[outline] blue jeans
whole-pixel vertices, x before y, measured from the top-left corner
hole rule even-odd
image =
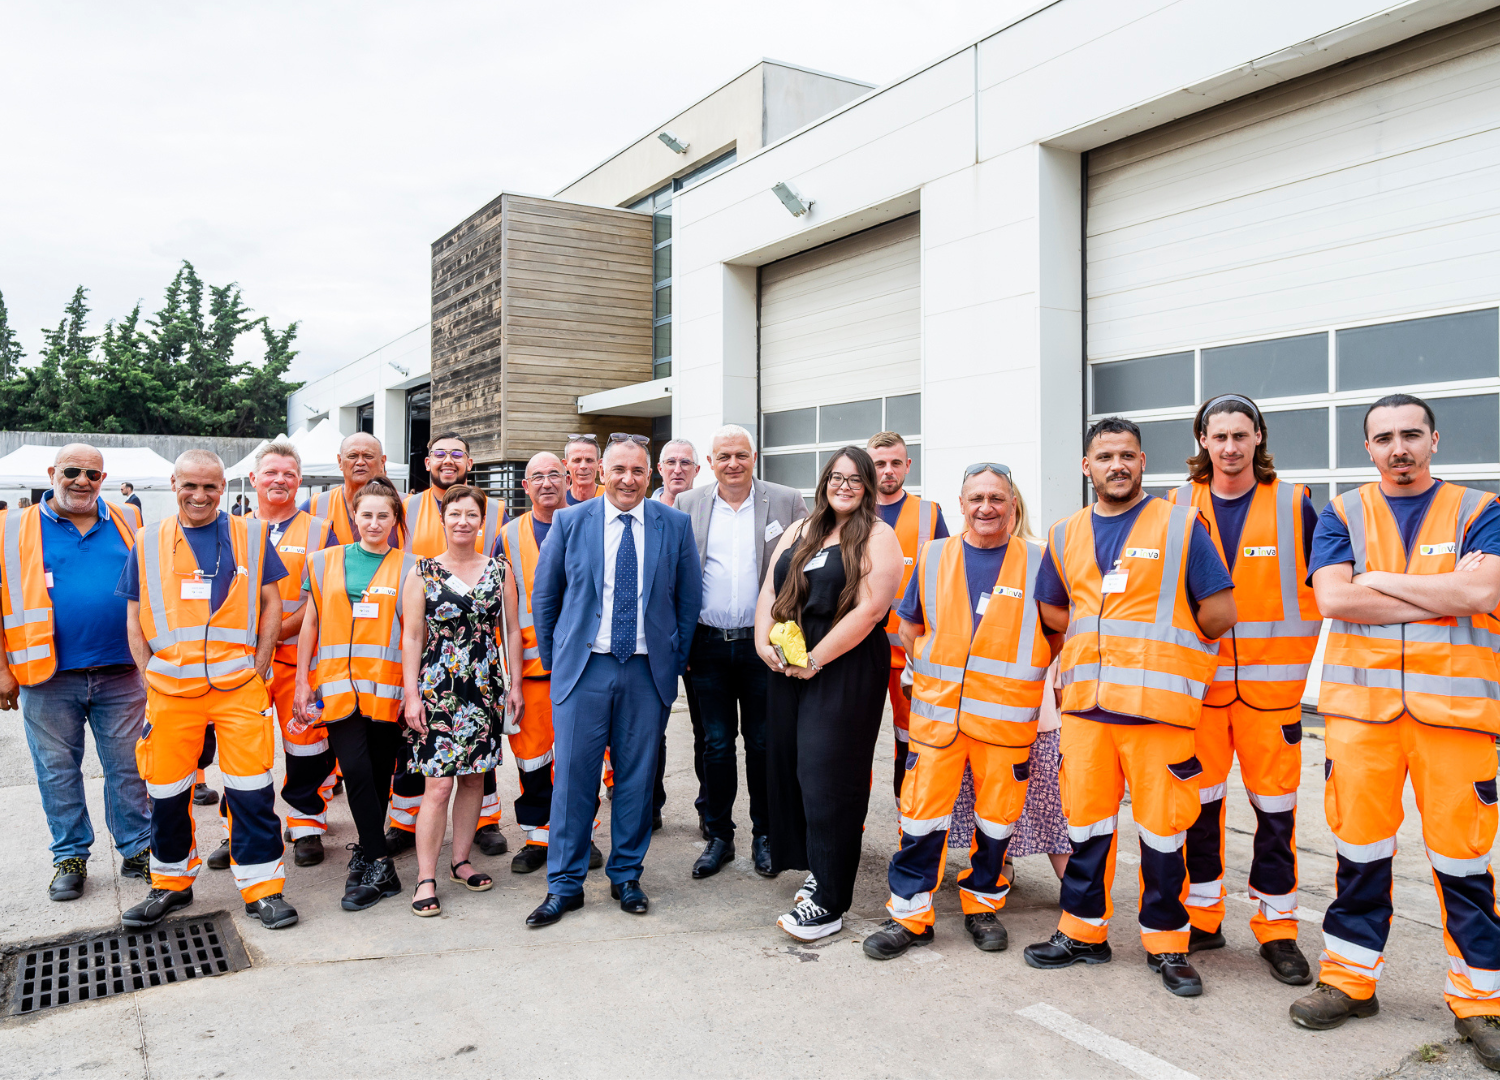
[[[133,665],[57,672],[49,681],[19,690],[22,719],[52,839],[53,862],[72,857],[87,859],[95,836],[87,808],[81,766],[84,753],[84,724],[92,727],[96,749],[103,768],[106,823],[122,856],[136,856],[150,845],[150,806],[146,786],[138,772],[135,749],[145,719],[146,689]]]

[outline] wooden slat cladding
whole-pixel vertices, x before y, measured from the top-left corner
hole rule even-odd
[[[575,403],[581,395],[652,378],[652,227],[649,215],[504,193],[433,244],[433,430],[458,429],[468,437],[477,462],[523,461],[539,450],[559,451],[568,432],[591,431],[602,437],[613,431],[650,434],[649,419],[579,416]]]

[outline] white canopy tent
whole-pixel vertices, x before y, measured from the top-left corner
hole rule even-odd
[[[337,454],[344,437],[331,418],[325,418],[312,429],[301,434],[301,440],[296,433],[291,437],[301,454],[304,482],[313,478],[342,478],[342,473],[337,462]]]
[[[106,447],[100,449],[104,459],[104,469],[112,486],[128,481],[138,490],[167,490],[171,487],[172,463],[149,448],[140,447],[120,448]],[[59,447],[27,443],[0,458],[0,487],[43,488],[50,486],[46,470],[54,464]]]

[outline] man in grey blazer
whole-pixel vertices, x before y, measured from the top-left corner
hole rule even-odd
[[[717,482],[680,493],[673,506],[690,516],[703,571],[703,597],[686,676],[703,730],[702,764],[699,774],[704,834],[709,842],[691,870],[694,879],[710,877],[735,856],[732,812],[737,790],[736,735],[743,736],[753,838],[752,855],[756,872],[773,877],[767,836],[766,743],[768,669],[754,650],[755,604],[779,536],[808,511],[799,491],[754,477],[756,455],[751,433],[733,424],[714,433],[707,461]]]

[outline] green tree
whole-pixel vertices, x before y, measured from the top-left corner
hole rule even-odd
[[[14,331],[10,326],[7,309],[2,294],[0,294],[0,380],[10,380],[20,367],[24,352]]]

